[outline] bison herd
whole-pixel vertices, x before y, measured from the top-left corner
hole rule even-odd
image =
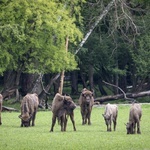
[[[62,95],[58,93],[57,93],[53,99],[52,104],[52,123],[51,125],[50,132],[53,132],[56,121],[57,120],[60,125],[61,129],[61,131],[66,131],[66,130],[68,118],[69,116],[73,125],[73,130],[76,131],[76,129],[74,117],[74,109],[76,108],[76,104],[75,104],[70,96],[66,95]],[[35,94],[28,94],[24,96],[20,106],[21,110],[21,114],[18,116],[21,120],[21,127],[29,127],[30,125],[34,126],[35,124],[35,120],[38,107],[39,103],[38,95],[34,93]],[[79,99],[78,103],[79,103],[82,120],[82,125],[86,124],[91,125],[91,116],[92,108],[94,104],[94,99],[93,92],[85,88],[84,88],[81,93]],[[137,129],[137,134],[141,134],[140,127],[140,121],[142,114],[141,105],[137,103],[132,103],[129,113],[129,120],[127,124],[125,124],[126,126],[127,134],[135,134],[136,132],[136,127]],[[112,122],[114,131],[116,130],[117,121],[118,113],[118,109],[117,105],[108,103],[105,107],[104,115],[103,113],[102,115],[105,121],[105,123],[107,127],[107,131],[112,131]],[[1,117],[2,105],[3,97],[0,93],[0,125],[2,124]],[[32,123],[32,124],[29,123],[33,122]]]

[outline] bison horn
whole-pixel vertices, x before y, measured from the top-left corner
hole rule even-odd
[[[21,119],[22,119],[22,116],[21,115],[17,116]]]

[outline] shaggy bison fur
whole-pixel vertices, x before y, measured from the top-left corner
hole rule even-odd
[[[21,127],[26,126],[24,127],[29,127],[30,125],[31,120],[32,122],[32,126],[36,125],[35,124],[34,121],[35,123],[35,119],[38,107],[39,101],[38,96],[35,92],[34,94],[28,94],[25,96],[23,98],[21,105],[21,115],[19,117],[21,120]]]
[[[2,107],[3,97],[0,93],[0,126],[2,124],[1,115]]]
[[[92,91],[85,89],[87,88],[84,88],[81,93],[79,98],[79,102],[80,108],[82,119],[82,125],[86,124],[87,122],[88,119],[88,125],[91,125],[91,116],[92,108],[94,104],[93,92],[90,92]]]
[[[50,132],[53,132],[53,129],[56,122],[56,119],[57,117],[60,122],[61,127],[61,131],[66,131],[67,121],[67,116],[70,116],[70,118],[72,122],[74,130],[75,132],[76,130],[74,118],[74,114],[73,110],[77,107],[76,106],[71,97],[69,96],[64,96],[58,93],[57,93],[54,98],[52,104],[52,114],[53,112],[52,119],[52,123],[51,127]]]
[[[135,134],[136,130],[136,125],[137,127],[137,134],[141,134],[140,127],[140,121],[142,114],[142,112],[141,105],[137,103],[133,103],[131,106],[129,114],[129,122],[126,124],[127,134]]]
[[[103,116],[107,127],[107,131],[112,131],[111,126],[111,125],[113,121],[114,128],[114,132],[116,129],[117,119],[118,113],[118,109],[117,105],[113,104],[110,104],[108,103],[105,108],[105,110],[104,114],[101,115]]]

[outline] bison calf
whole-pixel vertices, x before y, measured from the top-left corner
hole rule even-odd
[[[53,132],[53,129],[56,122],[56,119],[57,117],[60,122],[61,127],[61,131],[66,131],[67,121],[67,116],[69,115],[73,125],[74,131],[76,131],[75,123],[74,118],[74,114],[73,110],[77,107],[76,106],[71,97],[69,96],[65,96],[61,95],[58,93],[57,93],[54,98],[52,104],[52,112],[53,114],[52,119],[52,123],[51,127],[50,132]]]
[[[19,117],[21,120],[21,127],[25,126],[26,127],[30,126],[30,122],[32,121],[32,126],[36,125],[35,124],[34,121],[35,123],[35,119],[38,107],[39,102],[38,97],[36,93],[32,94],[28,94],[25,96],[23,98],[21,105],[21,115]]]
[[[0,94],[0,126],[2,124],[1,117],[2,105],[3,100],[3,96]]]
[[[86,124],[87,122],[88,119],[88,125],[91,125],[91,119],[90,121],[91,116],[92,108],[94,104],[93,92],[90,91],[85,88],[82,90],[82,92],[79,98],[79,102],[80,108],[82,119],[82,125]]]
[[[142,114],[142,112],[141,105],[137,103],[133,103],[131,106],[129,114],[129,121],[126,125],[127,134],[135,134],[136,130],[136,125],[137,127],[137,134],[141,134],[140,127],[140,121]]]
[[[117,105],[114,104],[114,105],[108,103],[105,108],[105,110],[104,114],[102,114],[104,118],[107,128],[107,131],[111,131],[111,125],[113,121],[114,127],[114,132],[116,130],[117,118],[118,113],[118,109]]]

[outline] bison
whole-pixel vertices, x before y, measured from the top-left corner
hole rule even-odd
[[[105,110],[104,114],[101,115],[103,116],[107,127],[107,131],[111,131],[111,125],[113,121],[114,128],[114,132],[116,129],[117,119],[118,113],[118,109],[117,105],[114,104],[110,104],[108,103],[105,108]]]
[[[38,107],[39,101],[38,96],[35,92],[34,94],[28,94],[25,96],[23,98],[21,105],[21,115],[19,115],[19,117],[21,120],[21,127],[26,126],[24,127],[29,127],[30,125],[31,120],[32,122],[32,126],[36,125],[35,124],[34,121],[35,123],[35,119]]]
[[[51,127],[50,132],[53,132],[53,129],[56,122],[56,119],[57,117],[60,122],[61,127],[61,131],[66,131],[67,121],[67,116],[70,116],[70,118],[72,122],[74,130],[75,132],[76,130],[74,118],[74,114],[73,110],[77,107],[76,106],[71,97],[69,96],[64,95],[66,96],[64,96],[58,93],[57,93],[54,98],[52,104],[52,114],[53,112],[52,119],[52,123]]]
[[[81,93],[79,98],[79,102],[80,108],[82,119],[82,125],[86,124],[87,122],[88,119],[88,125],[91,125],[91,118],[90,120],[91,116],[92,108],[94,104],[93,92],[84,88]]]
[[[141,134],[140,127],[140,121],[142,114],[142,112],[141,105],[137,103],[133,103],[131,106],[129,114],[129,121],[126,125],[127,134],[135,134],[136,130],[136,124],[137,126],[137,134]]]
[[[2,125],[1,117],[2,105],[3,100],[3,96],[0,94],[0,125]]]

